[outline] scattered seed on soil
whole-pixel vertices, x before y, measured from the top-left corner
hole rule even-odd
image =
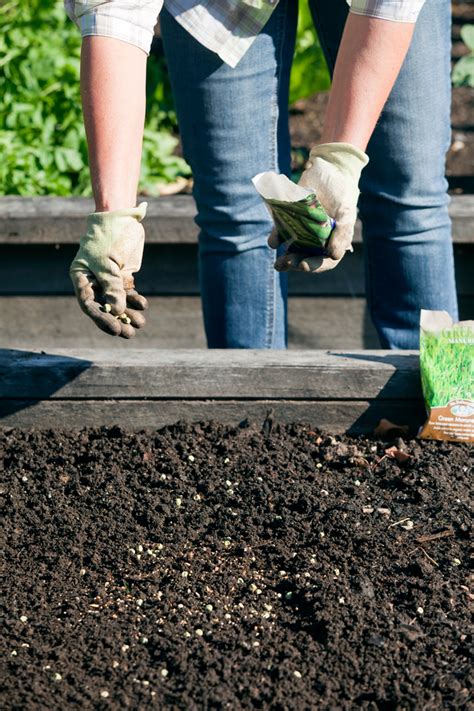
[[[468,559],[466,552],[472,523],[466,497],[470,485],[472,448],[467,445],[403,439],[409,459],[402,466],[391,456],[364,470],[363,487],[354,488],[363,458],[372,465],[386,448],[370,439],[310,435],[311,426],[274,424],[270,435],[254,424],[232,427],[203,423],[193,426],[180,424],[153,432],[129,433],[117,427],[75,432],[0,430],[0,474],[9,500],[4,512],[7,570],[2,636],[8,672],[2,702],[6,708],[58,711],[110,704],[118,708],[197,708],[275,708],[361,709],[439,709],[457,711],[467,708],[470,681]],[[229,488],[236,489],[230,508],[224,492]],[[188,451],[192,451],[200,467],[189,466]],[[412,520],[417,538],[401,526]],[[363,514],[363,505],[374,509],[373,515]],[[178,510],[176,497],[187,503]],[[28,472],[28,487],[20,480]],[[160,675],[166,663],[168,678]]]
[[[109,696],[109,692],[107,690],[103,690],[100,692],[100,696],[103,698],[108,698]]]

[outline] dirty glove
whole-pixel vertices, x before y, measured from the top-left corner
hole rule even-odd
[[[135,328],[140,328],[146,322],[142,313],[147,307],[147,300],[135,291],[133,274],[141,268],[145,234],[141,222],[145,216],[147,204],[142,202],[138,207],[107,212],[97,212],[88,216],[86,234],[81,238],[78,252],[70,267],[70,274],[80,307],[96,324],[102,330],[111,335],[132,338],[135,334]]]
[[[359,193],[358,185],[362,169],[368,162],[368,157],[364,152],[348,143],[328,143],[315,146],[311,151],[309,159],[299,182],[302,186],[313,190],[327,214],[335,220],[336,226],[326,246],[328,257],[316,256],[304,253],[304,249],[293,244],[275,261],[275,269],[282,271],[292,270],[319,273],[332,269],[338,264],[347,250],[352,250],[352,242],[357,214],[357,204]],[[282,242],[274,229],[267,243],[274,249],[278,248]]]

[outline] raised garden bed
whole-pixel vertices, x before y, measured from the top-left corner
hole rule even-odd
[[[0,347],[33,348],[77,347],[77,334],[81,332],[81,347],[106,348],[107,338],[79,311],[68,274],[69,266],[77,250],[77,239],[83,229],[85,216],[93,204],[85,199],[0,197],[0,307],[4,317],[0,340]],[[150,198],[147,222],[147,241],[142,269],[137,277],[138,289],[151,300],[146,327],[134,342],[141,348],[205,348],[197,267],[197,229],[194,223],[195,205],[190,195],[177,195],[172,198]],[[304,274],[291,274],[289,280],[288,327],[290,349],[374,349],[380,345],[366,308],[364,266],[359,223],[356,232],[354,253],[346,256],[337,269],[312,279]],[[453,229],[454,250],[461,319],[471,318],[474,306],[474,195],[454,195],[450,207]],[[116,341],[113,348],[128,350],[132,344]]]
[[[177,425],[158,432],[133,434],[118,428],[74,432],[2,431],[0,441],[5,517],[6,590],[3,641],[7,670],[4,709],[132,708],[219,709],[385,709],[468,709],[470,690],[467,539],[469,523],[468,494],[472,450],[466,445],[394,440],[401,463],[386,451],[389,445],[372,439],[320,436],[310,425],[279,426],[268,420],[262,426]]]
[[[336,432],[349,430],[353,433],[371,432],[382,417],[411,426],[414,433],[423,421],[418,358],[416,353],[380,351],[344,352],[247,350],[195,350],[165,351],[130,350],[117,353],[113,348],[105,350],[57,349],[50,353],[0,348],[0,426],[78,429],[83,426],[120,425],[131,429],[154,428],[184,420],[214,419],[223,423],[237,424],[245,418],[260,420],[271,410],[277,420],[286,422],[310,420],[320,427]]]

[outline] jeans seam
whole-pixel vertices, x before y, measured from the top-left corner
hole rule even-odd
[[[278,133],[279,111],[279,102],[278,92],[281,80],[281,75],[283,68],[283,51],[286,22],[286,8],[287,0],[281,0],[281,4],[285,3],[284,12],[280,13],[280,20],[277,27],[276,39],[277,71],[274,84],[275,90],[272,99],[272,103],[270,141],[270,163],[276,172],[278,169]],[[273,255],[268,262],[270,270],[270,274],[268,279],[266,309],[267,313],[265,341],[264,347],[268,349],[273,347],[275,336],[276,316],[276,306],[277,302],[276,293],[276,272],[273,265]],[[267,250],[271,249],[267,246]]]

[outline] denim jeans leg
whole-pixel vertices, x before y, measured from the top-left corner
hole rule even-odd
[[[164,10],[161,16],[162,33],[176,105],[184,154],[193,171],[199,241],[199,271],[206,336],[209,348],[285,348],[287,340],[286,313],[287,278],[273,269],[274,253],[266,244],[272,225],[269,213],[250,181],[256,173],[269,170],[290,174],[290,147],[288,129],[288,88],[297,16],[295,0],[282,0],[271,18],[237,67],[231,68],[193,38]]]
[[[445,169],[445,156],[450,139],[450,0],[427,0],[417,22],[411,47],[367,149],[371,161],[362,173],[361,184],[360,215],[363,222],[364,249],[366,265],[366,292],[370,313],[384,348],[419,348],[419,313],[421,308],[447,311],[457,319],[457,304]],[[333,69],[347,13],[344,0],[326,3],[321,0],[310,0],[313,16],[329,66]]]
[[[447,182],[445,178],[445,157],[450,141],[450,66],[451,6],[449,0],[427,0],[418,19],[409,52],[368,147],[370,162],[363,172],[361,183],[360,214],[363,224],[368,305],[383,347],[407,349],[419,348],[419,309],[447,310],[455,320],[458,316],[450,219],[448,213]]]

